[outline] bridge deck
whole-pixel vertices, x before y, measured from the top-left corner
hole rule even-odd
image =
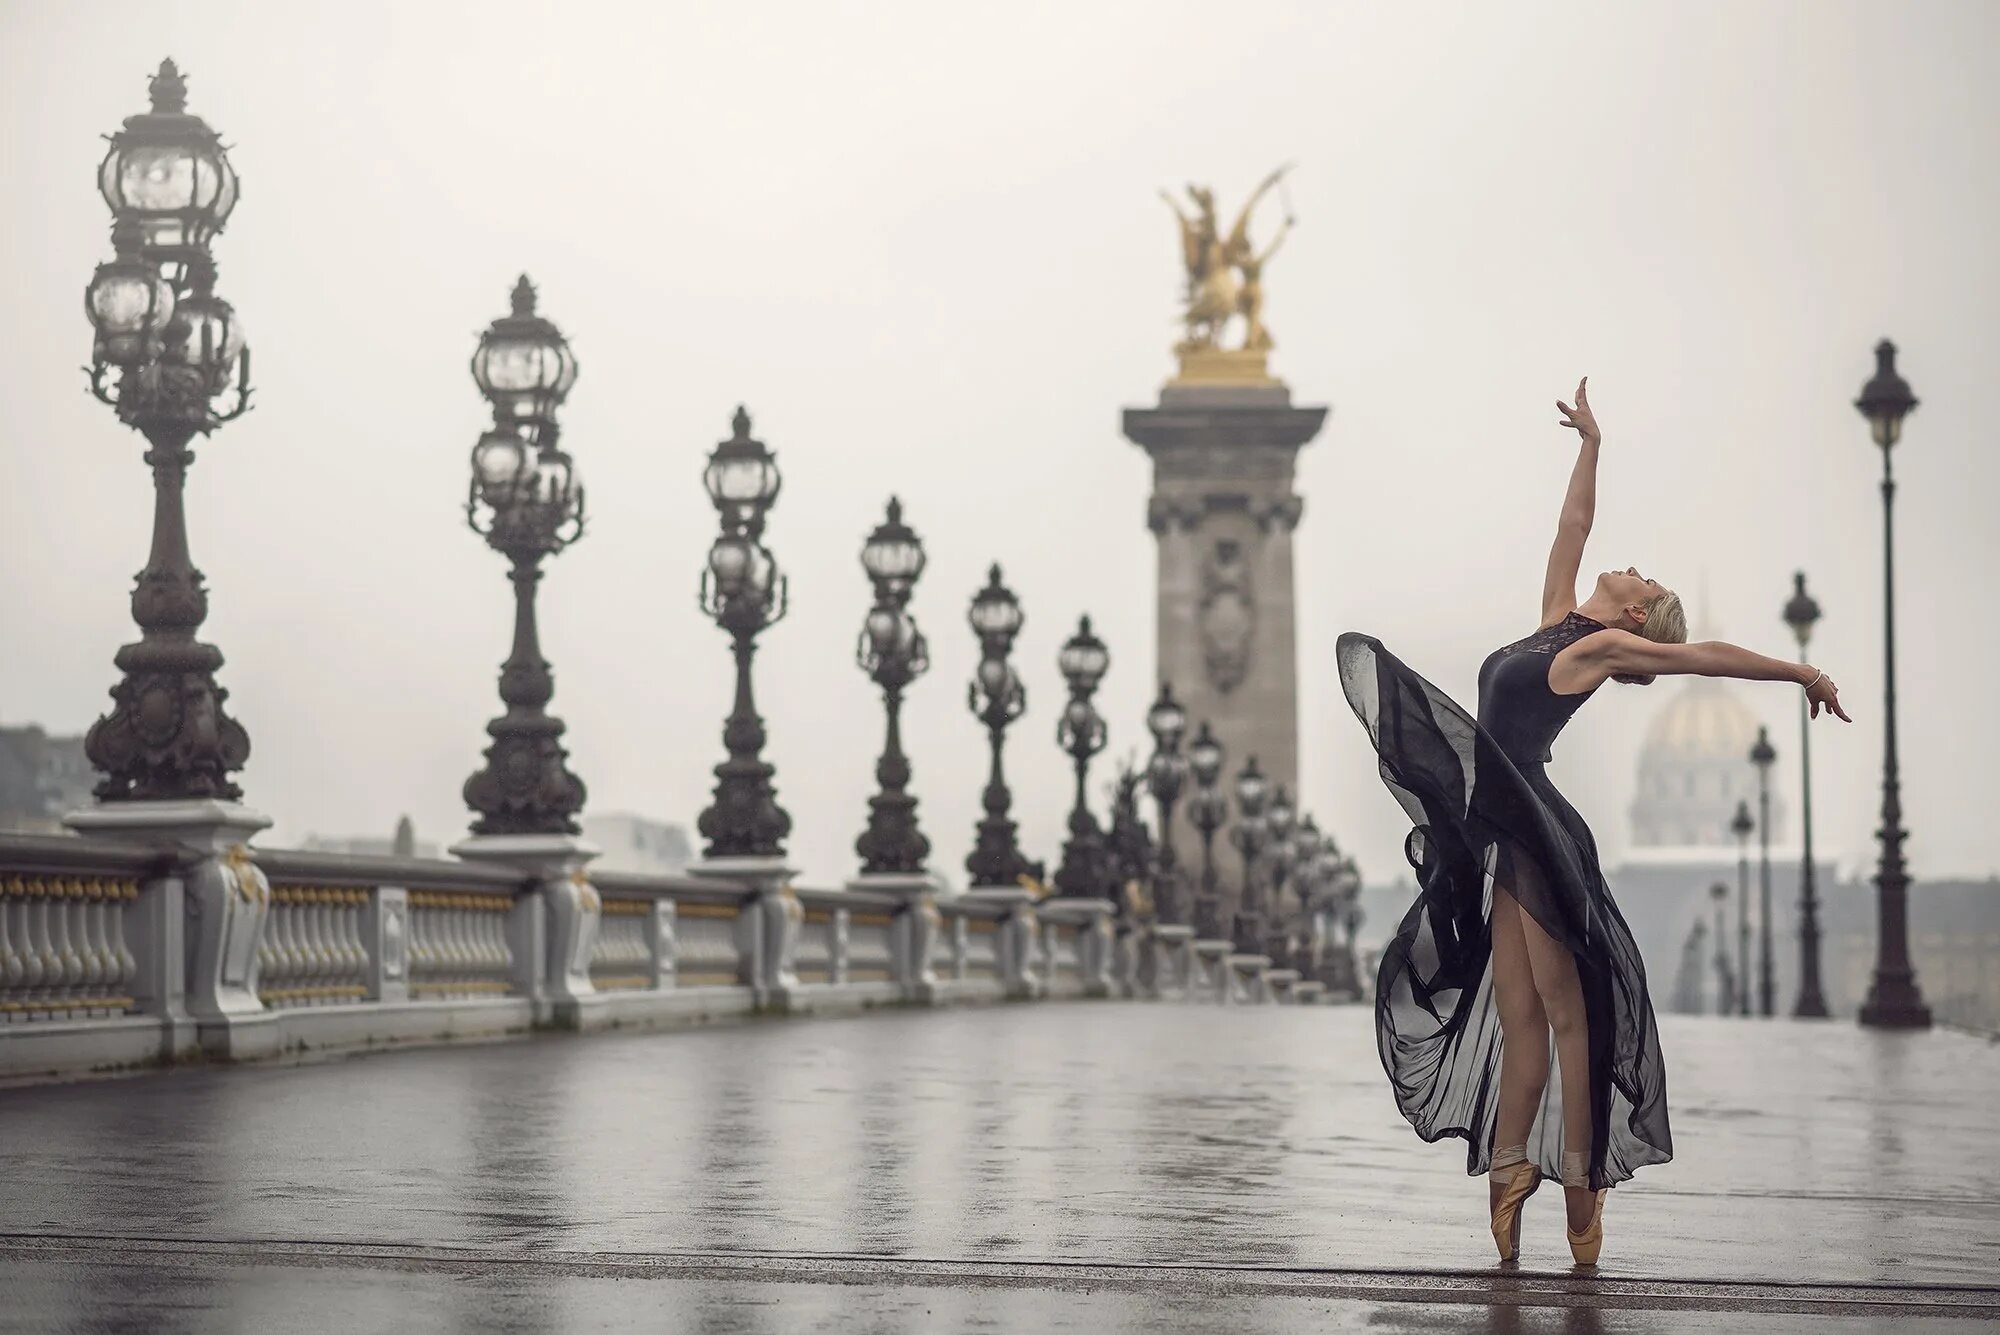
[[[1587,1330],[1741,1329],[1747,1311],[1769,1328],[1877,1329],[1991,1315],[2000,1298],[1999,1048],[1961,1035],[1877,1036],[1850,1026],[1664,1018],[1678,1157],[1612,1194],[1601,1271],[1572,1274],[1553,1192],[1530,1203],[1519,1270],[1490,1266],[1482,1183],[1465,1179],[1460,1149],[1417,1142],[1389,1104],[1363,1008],[1221,1008],[1090,1002],[746,1024],[697,1031],[437,1049],[300,1067],[188,1071],[0,1092],[0,1288],[14,1297],[0,1325],[69,1330],[220,1325],[273,1331],[368,1327],[391,1316],[496,1329],[662,1328],[663,1315],[721,1330],[950,1329],[978,1317],[1006,1330],[1408,1328],[1514,1326]]]

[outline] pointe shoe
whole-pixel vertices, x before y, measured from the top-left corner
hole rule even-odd
[[[1580,1232],[1566,1228],[1566,1235],[1576,1264],[1593,1266],[1597,1264],[1603,1241],[1603,1215],[1606,1193],[1603,1188],[1596,1192],[1592,1216],[1588,1225]]]
[[[1520,1226],[1520,1213],[1525,1201],[1540,1185],[1542,1173],[1534,1163],[1524,1161],[1508,1169],[1493,1170],[1492,1176],[1512,1174],[1505,1178],[1499,1200],[1493,1206],[1491,1229],[1502,1262],[1513,1261],[1517,1257]]]

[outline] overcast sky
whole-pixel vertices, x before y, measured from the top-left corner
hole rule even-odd
[[[0,367],[1,720],[80,731],[104,708],[151,517],[141,442],[83,391],[90,336],[78,295],[110,244],[93,169],[162,55],[180,61],[193,109],[225,133],[245,186],[217,257],[254,347],[260,407],[199,449],[188,504],[231,707],[254,739],[246,795],[279,821],[272,838],[387,831],[404,811],[430,839],[464,830],[460,783],[477,766],[510,628],[505,564],[463,526],[468,453],[486,419],[466,359],[525,268],[581,360],[564,430],[593,496],[593,529],[544,580],[542,628],[574,759],[594,808],[691,821],[707,800],[730,688],[725,637],[696,610],[695,582],[716,524],[698,474],[740,400],[785,470],[768,540],[792,579],[793,615],[766,637],[757,680],[797,859],[817,884],[854,871],[881,714],[852,648],[869,596],[857,549],[895,491],[932,556],[914,603],[934,656],[907,709],[923,825],[954,876],[970,846],[985,756],[964,692],[977,652],[963,609],[995,558],[1023,598],[1029,707],[1009,763],[1029,851],[1055,862],[1069,791],[1054,737],[1057,644],[1086,610],[1111,647],[1109,760],[1138,749],[1152,684],[1153,542],[1143,523],[1151,466],[1117,431],[1120,407],[1151,402],[1170,367],[1178,246],[1158,188],[1212,182],[1228,211],[1269,167],[1291,159],[1298,230],[1266,274],[1276,370],[1331,418],[1301,459],[1298,564],[1303,798],[1377,881],[1400,873],[1403,824],[1333,678],[1334,637],[1366,629],[1469,706],[1483,654],[1533,627],[1546,545],[1574,449],[1551,406],[1588,372],[1607,441],[1588,571],[1631,563],[1678,588],[1717,635],[1788,653],[1779,611],[1801,567],[1827,612],[1812,654],[1841,683],[1856,725],[1816,733],[1818,837],[1846,865],[1872,857],[1882,742],[1879,458],[1851,404],[1886,333],[1921,403],[1897,455],[1903,764],[1917,876],[1992,870],[1996,547],[1993,369],[2000,360],[2000,7],[1990,3],[1541,5],[1011,4],[36,3],[0,2]],[[1604,689],[1558,745],[1556,774],[1617,858],[1645,724],[1679,686]],[[1795,689],[1745,685],[1795,793]]]

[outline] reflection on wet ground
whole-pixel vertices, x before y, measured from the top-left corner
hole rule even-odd
[[[1418,1142],[1389,1102],[1364,1008],[1219,1009],[1110,1002],[892,1014],[432,1050],[289,1068],[197,1070],[86,1084],[0,1091],[0,1141],[8,1155],[0,1233],[46,1239],[219,1240],[452,1247],[512,1255],[758,1253],[1004,1262],[1487,1272],[1484,1184],[1466,1179],[1461,1148]],[[2000,1049],[1951,1033],[1890,1037],[1829,1025],[1664,1018],[1677,1158],[1614,1192],[1607,1214],[1606,1280],[1986,1286],[2000,1266],[2000,1163],[1989,1151],[2000,1094]],[[395,1290],[406,1305],[522,1284],[540,1297],[512,1307],[513,1329],[570,1329],[535,1323],[536,1304],[558,1313],[612,1281],[551,1276],[382,1274],[349,1257],[335,1270],[143,1263],[85,1288],[118,1305],[117,1286],[195,1301],[311,1308],[318,1285]],[[684,1276],[647,1285],[715,1314],[703,1328],[753,1330],[766,1299],[837,1329],[865,1286]],[[1099,1322],[1090,1304],[1043,1310],[1047,1292],[980,1290],[997,1329],[1201,1329],[1199,1295],[1105,1297],[1122,1316]],[[1558,1208],[1538,1195],[1523,1230],[1527,1272],[1569,1270]],[[927,1329],[921,1309],[959,1302],[951,1288],[886,1286],[879,1329]],[[57,1292],[81,1257],[0,1255],[5,1288]],[[1539,1307],[1505,1309],[1523,1330],[1638,1329]],[[1401,1329],[1422,1302],[1377,1308],[1369,1329]],[[1474,1309],[1445,1304],[1427,1328],[1450,1328]],[[73,1329],[105,1328],[68,1309],[46,1315]],[[1269,1295],[1241,1302],[1309,1304],[1322,1299]]]

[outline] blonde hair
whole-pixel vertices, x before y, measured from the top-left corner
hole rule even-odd
[[[1678,595],[1670,590],[1651,597],[1641,604],[1647,615],[1638,632],[1644,638],[1659,643],[1679,644],[1686,642],[1688,629],[1685,609]],[[1614,679],[1625,684],[1648,685],[1656,679],[1653,675],[1616,675]]]

